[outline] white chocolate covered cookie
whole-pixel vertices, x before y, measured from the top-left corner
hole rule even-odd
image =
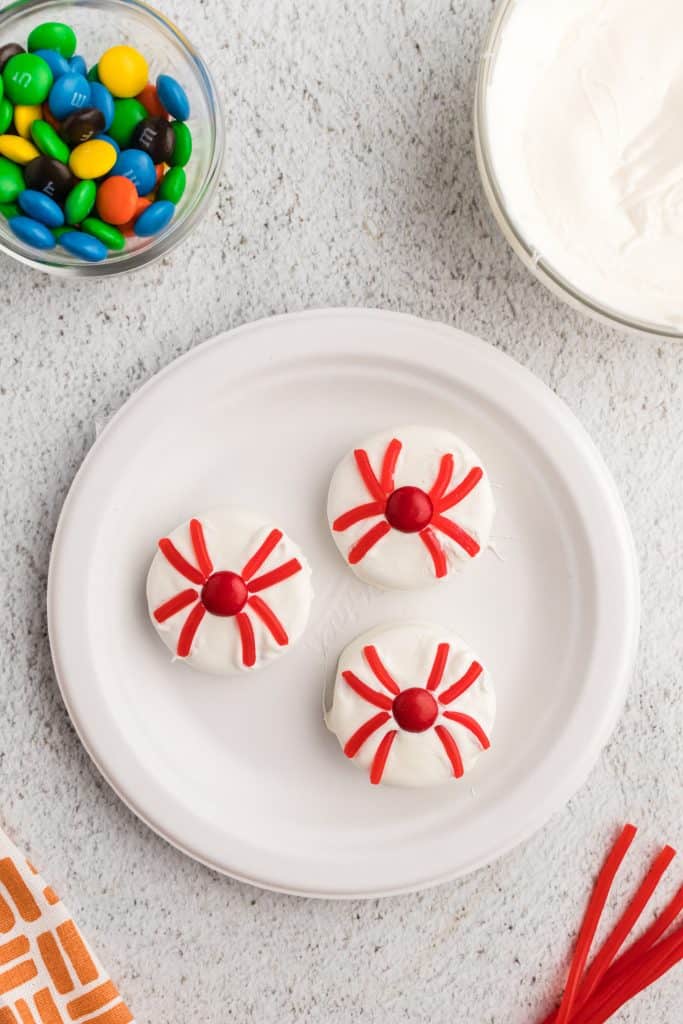
[[[157,632],[174,656],[203,672],[226,675],[259,667],[284,653],[304,633],[312,599],[311,570],[297,545],[278,528],[249,513],[230,507],[219,507],[182,524],[160,542],[147,577],[147,595],[150,617]]]
[[[354,572],[366,582],[382,588],[410,589],[423,587],[450,576],[458,567],[479,557],[489,541],[495,510],[489,478],[477,455],[453,433],[437,428],[413,426],[387,431],[367,439],[343,458],[333,474],[328,497],[328,519],[335,543]]]

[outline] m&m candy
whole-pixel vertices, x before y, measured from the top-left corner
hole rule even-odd
[[[28,246],[46,250],[57,244],[79,260],[96,263],[132,244],[136,249],[168,227],[185,192],[188,179],[184,168],[192,157],[191,111],[188,96],[181,82],[162,68],[152,82],[147,59],[134,45],[122,44],[107,48],[89,68],[87,61],[98,55],[77,53],[77,38],[72,26],[57,21],[40,23],[30,32],[25,49],[16,41],[0,45],[0,213],[15,236]]]
[[[163,74],[158,76],[156,84],[158,98],[165,110],[177,121],[186,121],[190,115],[190,105],[186,92],[176,80],[168,75]]]
[[[41,249],[52,249],[55,245],[55,239],[50,229],[38,221],[26,216],[20,215],[9,218],[8,224],[13,233],[22,241],[31,246]]]
[[[64,213],[59,205],[43,193],[27,189],[18,196],[18,203],[22,211],[30,217],[51,228],[61,227],[64,223]]]

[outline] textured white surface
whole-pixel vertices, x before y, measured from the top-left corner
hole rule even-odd
[[[682,345],[621,336],[569,311],[530,277],[508,250],[485,207],[475,170],[470,116],[476,58],[492,5],[484,0],[318,0],[168,2],[163,6],[200,46],[215,70],[226,104],[228,161],[217,204],[191,240],[167,260],[131,278],[92,284],[57,282],[2,261],[3,323],[0,347],[2,505],[0,659],[0,815],[11,836],[25,848],[69,903],[143,1023],[244,1022],[452,1021],[454,1014],[482,1024],[531,1024],[552,1002],[593,871],[616,827],[629,817],[642,826],[642,835],[619,890],[622,898],[659,839],[682,842],[681,653],[683,457]],[[643,572],[643,634],[638,673],[619,729],[583,791],[534,839],[494,866],[464,881],[422,894],[361,905],[311,902],[262,893],[214,875],[176,852],[137,822],[93,770],[71,729],[53,681],[45,627],[44,591],[51,538],[65,492],[97,429],[140,383],[191,345],[226,328],[267,314],[316,305],[383,305],[456,324],[497,344],[539,374],[579,414],[613,469],[634,528]],[[680,970],[619,1017],[624,1024],[675,1024],[683,1014]]]

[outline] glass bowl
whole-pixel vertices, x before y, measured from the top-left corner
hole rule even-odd
[[[191,116],[187,123],[193,138],[193,155],[186,167],[187,186],[173,219],[163,231],[151,238],[129,237],[125,251],[110,253],[105,261],[91,264],[71,255],[59,247],[48,251],[38,250],[25,244],[13,235],[4,218],[0,215],[0,250],[15,259],[36,269],[64,276],[100,277],[122,273],[142,267],[163,256],[184,239],[199,221],[216,189],[223,161],[225,141],[223,117],[213,80],[205,63],[181,31],[160,13],[139,0],[19,0],[0,10],[0,46],[13,41],[25,47],[28,35],[34,26],[46,21],[65,22],[74,28],[78,41],[77,52],[83,54],[90,68],[110,46],[126,43],[139,48],[150,64],[150,81],[154,82],[158,74],[166,73],[177,79],[187,92],[191,107]]]
[[[507,23],[519,0],[501,0],[494,14],[480,58],[476,88],[474,118],[476,157],[485,194],[500,228],[513,250],[537,279],[572,307],[610,325],[658,336],[681,339],[683,333],[674,326],[640,320],[605,304],[599,298],[583,291],[559,272],[534,245],[532,239],[525,234],[524,225],[516,221],[509,210],[500,180],[495,170],[491,140],[493,127],[489,114],[489,90],[504,37]]]

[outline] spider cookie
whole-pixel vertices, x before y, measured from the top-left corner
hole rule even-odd
[[[420,588],[450,576],[459,567],[478,558],[489,542],[495,508],[490,482],[480,459],[460,438],[445,430],[413,425],[375,435],[344,457],[333,474],[328,497],[328,517],[333,537],[345,560],[362,580],[378,587],[402,589]]]
[[[486,669],[458,636],[438,626],[424,623],[407,623],[382,626],[355,639],[341,654],[332,691],[326,701],[325,719],[328,729],[336,735],[344,754],[365,769],[373,786],[382,783],[408,787],[426,787],[462,778],[489,747],[496,706],[494,690]]]
[[[258,668],[284,653],[304,633],[312,599],[311,570],[296,544],[279,529],[244,510],[222,506],[186,522],[160,541],[147,578],[147,597],[150,616],[157,633],[174,655],[200,671],[225,675]]]

